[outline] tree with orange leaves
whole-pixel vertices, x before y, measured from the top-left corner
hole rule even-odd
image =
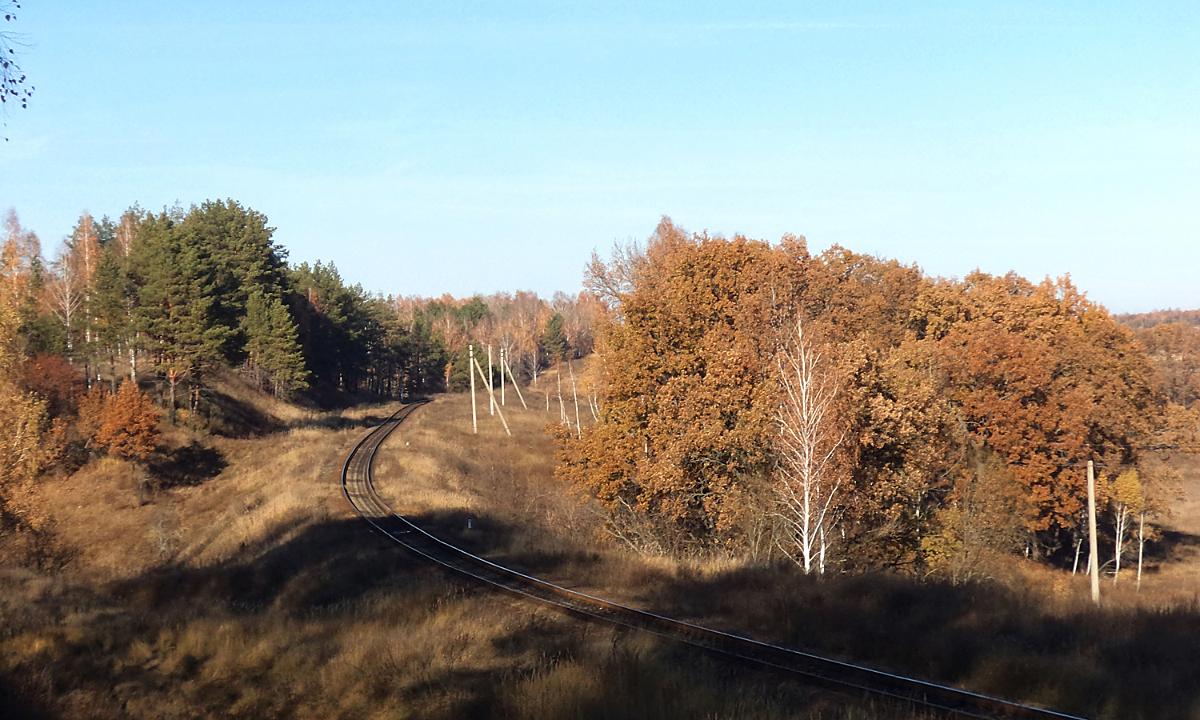
[[[972,568],[980,546],[1062,555],[1079,528],[1084,461],[1163,475],[1149,456],[1181,414],[1156,387],[1150,360],[1129,333],[1065,279],[1034,284],[1014,275],[996,277],[976,272],[961,281],[924,278],[919,269],[837,248],[809,257],[802,241],[788,237],[776,247],[738,237],[731,240],[687,234],[665,219],[645,247],[618,248],[608,264],[594,257],[585,284],[598,300],[598,421],[578,438],[559,432],[559,474],[608,510],[612,534],[636,547],[658,550],[750,546],[748,529],[770,504],[769,481],[783,459],[771,445],[771,420],[778,405],[776,355],[784,342],[780,329],[797,320],[821,339],[838,383],[834,415],[846,440],[829,460],[830,472],[841,478],[837,502],[839,564],[926,567],[963,547],[970,557],[952,558],[954,567]],[[981,528],[973,515],[980,509],[1007,520],[1002,528]]]
[[[153,451],[159,432],[157,424],[161,413],[133,382],[124,380],[117,394],[107,402],[103,412],[101,425],[95,437],[97,444],[108,447],[113,454],[129,460],[144,460]]]
[[[1118,325],[1104,309],[1089,301],[1065,279],[1034,284],[1011,273],[999,278],[976,272],[960,283],[937,283],[929,286],[915,320],[923,329],[924,341],[932,344],[947,396],[969,437],[998,452],[1029,502],[1026,520],[1031,551],[1061,549],[1068,534],[1077,533],[1085,496],[1083,467],[1089,458],[1109,468],[1138,464],[1155,432],[1166,425],[1166,399],[1154,391],[1151,365],[1129,331]]]
[[[22,357],[17,344],[18,317],[11,288],[20,282],[20,267],[9,242],[0,251],[0,427],[4,428],[0,435],[0,536],[14,529],[38,527],[44,519],[33,500],[32,486],[37,474],[47,459],[47,451],[42,442],[48,426],[45,401],[22,387]]]
[[[762,242],[690,236],[664,218],[627,286],[594,277],[593,282],[610,286],[619,313],[601,324],[601,357],[604,366],[601,419],[575,440],[561,436],[559,476],[591,495],[610,513],[610,532],[635,547],[651,550],[696,548],[737,543],[751,496],[763,494],[771,476],[775,397],[773,357],[793,308],[792,289],[800,287],[806,255],[802,242],[792,241],[781,253]]]

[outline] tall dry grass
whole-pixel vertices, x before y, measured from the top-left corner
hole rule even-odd
[[[58,574],[0,567],[0,713],[3,717],[122,718],[265,717],[324,718],[606,718],[629,717],[798,718],[921,717],[908,709],[813,690],[767,674],[745,670],[648,638],[595,626],[470,585],[417,561],[370,531],[345,506],[337,481],[344,456],[369,425],[395,408],[383,406],[322,415],[252,440],[194,436],[180,430],[170,442],[179,449],[201,441],[204,449],[182,457],[218,457],[219,472],[137,496],[140,469],[112,459],[95,459],[73,476],[47,480],[42,489],[56,516],[60,543],[74,549],[74,560]],[[525,480],[549,469],[540,437],[540,418],[510,418],[528,441],[523,452],[507,456],[503,442],[489,448],[451,437],[427,448],[437,459],[395,458],[421,467],[446,487],[429,486],[428,517],[542,517],[527,533],[512,530],[507,552],[532,560],[547,552],[563,513],[575,512],[574,500],[546,493],[532,503]],[[421,423],[437,421],[438,414],[421,411],[389,447],[422,435]],[[477,543],[489,544],[486,528],[501,525],[493,518],[475,526]],[[590,532],[583,524],[566,535],[584,543]],[[478,486],[480,467],[489,473]]]
[[[1091,605],[1087,579],[1013,557],[994,569],[990,579],[959,585],[886,574],[810,578],[787,565],[758,565],[734,558],[684,560],[636,555],[599,540],[599,517],[553,479],[552,446],[540,428],[558,414],[504,407],[513,437],[480,405],[480,434],[471,433],[469,398],[445,397],[413,415],[395,439],[381,449],[376,468],[377,486],[394,506],[436,534],[497,561],[566,585],[664,614],[851,661],[1093,717],[1120,718],[1200,717],[1200,652],[1200,580],[1194,536],[1179,534],[1174,544],[1161,543],[1153,549],[1141,590],[1128,570],[1117,583],[1105,580],[1101,608]]]

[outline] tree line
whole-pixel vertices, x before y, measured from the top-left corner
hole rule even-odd
[[[764,557],[786,553],[811,572],[840,567],[897,567],[970,576],[991,553],[1017,553],[1069,565],[1077,560],[1085,526],[1086,460],[1100,467],[1102,503],[1111,510],[1101,521],[1119,562],[1130,519],[1163,510],[1177,476],[1163,460],[1166,451],[1193,448],[1199,408],[1194,391],[1196,356],[1180,366],[1175,333],[1194,342],[1200,329],[1177,323],[1155,343],[1135,335],[1064,279],[1033,283],[1011,273],[1000,277],[977,272],[960,279],[931,278],[916,268],[839,248],[813,256],[803,238],[787,236],[779,244],[688,234],[665,218],[645,246],[618,247],[608,262],[593,255],[586,283],[605,309],[596,325],[600,418],[581,435],[559,432],[559,475],[596,500],[614,538],[647,552],[726,552]]]
[[[119,375],[160,385],[165,410],[198,412],[207,377],[218,368],[231,368],[277,395],[328,399],[339,393],[397,397],[458,387],[465,376],[465,345],[472,340],[504,346],[530,380],[558,356],[590,352],[590,303],[558,293],[549,303],[530,291],[464,299],[383,296],[345,282],[333,263],[287,264],[287,251],[276,243],[265,216],[230,199],[148,213],[135,206],[117,220],[95,220],[86,213],[48,261],[42,257],[39,238],[22,227],[13,209],[4,222],[5,252],[15,289],[10,299],[18,313],[21,350],[31,358],[58,357],[84,371],[87,386],[103,374],[115,393]]]
[[[6,212],[0,237],[0,421],[13,431],[0,442],[0,528],[37,525],[24,503],[30,482],[69,447],[104,449],[134,460],[145,459],[155,440],[156,403],[168,421],[203,427],[214,396],[213,380],[229,373],[280,397],[322,405],[464,389],[467,385],[467,345],[504,347],[517,376],[530,383],[559,358],[589,354],[596,301],[558,293],[548,301],[529,291],[458,299],[384,296],[345,282],[333,263],[289,263],[264,215],[230,199],[148,212],[135,205],[115,220],[82,214],[76,226],[47,259],[37,234],[23,227],[14,209]]]

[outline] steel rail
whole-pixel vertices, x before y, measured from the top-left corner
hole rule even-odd
[[[350,505],[375,529],[412,552],[442,566],[508,592],[557,606],[570,612],[653,634],[729,656],[753,664],[798,674],[825,685],[883,696],[965,717],[978,718],[1054,718],[1060,720],[1085,720],[1074,716],[828,658],[669,618],[571,590],[507,568],[465,551],[434,536],[392,510],[375,491],[370,470],[379,447],[404,419],[425,401],[405,405],[359,441],[345,459],[341,479],[343,493]]]

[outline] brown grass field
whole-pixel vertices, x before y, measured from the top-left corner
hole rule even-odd
[[[352,515],[337,485],[342,462],[358,437],[397,406],[372,406],[332,413],[307,412],[231,387],[238,407],[260,431],[242,439],[171,430],[151,471],[153,489],[147,491],[143,471],[113,459],[94,458],[74,474],[48,478],[40,489],[55,522],[57,566],[44,570],[0,567],[0,717],[95,718],[255,717],[346,718],[911,718],[927,715],[901,705],[830,692],[636,633],[587,622],[467,583],[410,557]],[[659,612],[774,642],[1097,718],[1200,718],[1200,593],[1196,467],[1189,464],[1187,491],[1167,536],[1156,546],[1140,594],[1127,582],[1105,584],[1101,610],[1088,604],[1086,579],[1018,560],[993,580],[958,586],[883,574],[811,580],[786,567],[715,558],[684,561],[638,556],[602,540],[598,516],[554,481],[552,452],[543,397],[525,397],[537,410],[522,410],[513,395],[503,410],[514,433],[510,439],[481,401],[479,435],[471,434],[468,396],[442,396],[412,415],[381,449],[374,471],[380,494],[427,529],[499,561],[569,586]]]

